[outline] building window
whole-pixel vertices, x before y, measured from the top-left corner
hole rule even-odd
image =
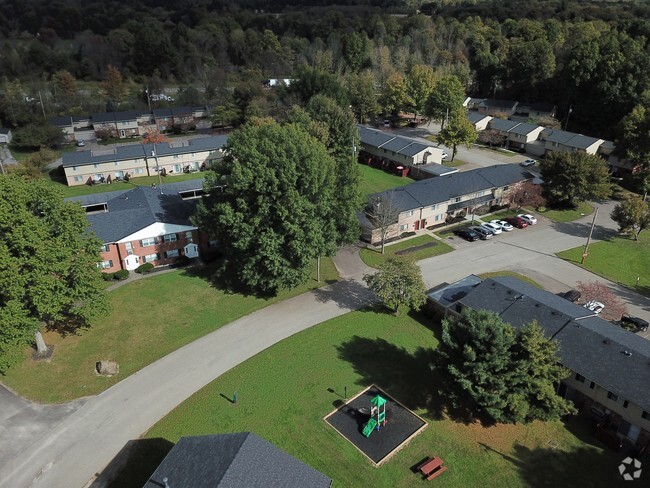
[[[78,167],[77,166],[73,166],[73,168],[72,168],[74,172],[78,171]]]
[[[99,166],[99,164],[95,163],[94,166],[94,168],[98,168]]]
[[[115,166],[119,166],[119,161],[117,161],[115,162],[114,163]]]
[[[435,221],[437,222],[441,220],[442,219],[442,215],[438,214],[440,215],[436,215],[435,217]]]
[[[83,177],[81,176],[74,176],[74,180],[75,182],[79,182],[83,181]]]
[[[142,168],[136,168],[134,171],[135,174],[142,174],[144,173],[144,169]]]
[[[403,224],[400,226],[400,230],[403,231],[407,230],[408,228],[408,224]]]
[[[459,203],[461,201],[461,197],[456,197],[454,200],[455,203]]]
[[[177,234],[173,233],[175,234],[168,234],[163,236],[163,241],[166,242],[176,242],[177,240]]]
[[[409,211],[405,214],[409,217],[413,215],[413,210]]]
[[[189,242],[193,242],[193,238],[192,233],[193,232],[189,231],[185,233],[186,240]]]
[[[153,262],[159,260],[159,254],[155,253],[157,254],[151,254],[144,256],[143,261],[144,263]]]
[[[614,401],[618,401],[619,396],[611,392],[608,392],[607,397],[609,399]]]
[[[107,244],[103,244],[101,247],[101,252],[108,252],[109,250],[109,245]]]
[[[177,159],[180,157],[178,156],[180,155],[177,154],[173,155],[174,160],[175,159]]]
[[[103,269],[108,269],[113,267],[113,263],[112,260],[105,260],[107,261],[102,261],[99,265],[100,268]]]
[[[509,186],[504,186],[503,189],[503,191],[507,191],[509,188]]]
[[[150,237],[152,238],[146,238],[141,240],[140,243],[141,247],[144,247],[151,246],[155,245],[156,241],[155,237]]]
[[[212,249],[220,247],[219,246],[219,240],[215,239],[213,240],[209,240],[208,243],[208,248]]]
[[[127,252],[127,255],[132,255],[133,253],[132,246],[131,242],[126,242],[125,244],[125,248]]]
[[[177,249],[173,249],[175,250],[170,250],[165,252],[166,258],[176,257],[179,256],[179,250]]]
[[[180,173],[181,171],[181,165],[179,164],[174,164],[173,167],[173,171],[176,173]]]
[[[583,383],[585,382],[585,377],[577,373],[576,373],[575,377],[576,381]]]
[[[436,204],[432,206],[431,209],[432,211],[436,211],[438,209],[439,205],[437,204]]]
[[[590,389],[594,389],[595,387],[595,382],[591,381],[589,387]]]
[[[646,420],[650,419],[650,415],[647,411],[643,411],[641,417]]]

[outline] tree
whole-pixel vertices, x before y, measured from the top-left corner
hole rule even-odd
[[[61,142],[63,138],[63,133],[61,129],[42,122],[37,123],[30,123],[15,131],[12,141],[12,145],[18,148],[26,150],[37,150],[44,147],[53,147]]]
[[[642,193],[650,191],[650,92],[643,95],[644,103],[635,106],[631,112],[621,120],[619,130],[620,134],[616,142],[616,152],[622,156],[628,158],[633,165],[636,166],[635,171],[632,176],[632,181],[636,190]]]
[[[448,116],[462,110],[464,101],[466,97],[464,89],[460,81],[456,76],[450,75],[439,79],[435,85],[435,89],[430,94],[426,102],[424,115],[434,120],[441,122],[441,129],[444,129],[445,122]]]
[[[627,309],[625,303],[620,300],[612,291],[608,286],[601,282],[594,282],[586,283],[578,282],[576,287],[581,293],[581,299],[586,302],[593,301],[601,302],[605,307],[599,315],[607,320],[617,321],[621,319],[622,315],[625,314]]]
[[[382,193],[370,196],[366,210],[366,214],[369,220],[380,230],[381,250],[381,254],[384,254],[385,248],[385,242],[391,228],[397,224],[401,211],[399,207],[398,198],[397,194],[393,189]]]
[[[419,113],[425,113],[425,105],[436,84],[436,79],[434,71],[431,67],[424,65],[414,65],[408,73],[407,82],[407,92],[411,100],[415,119]]]
[[[388,78],[383,89],[381,97],[381,104],[385,112],[397,116],[401,110],[412,103],[408,93],[406,81],[400,73],[394,71]]]
[[[391,256],[382,263],[380,269],[377,273],[364,276],[364,280],[367,284],[369,289],[378,296],[385,306],[398,315],[400,307],[406,306],[417,311],[426,302],[426,289],[421,274],[421,270],[412,260]]]
[[[478,133],[478,139],[480,142],[488,144],[490,147],[497,146],[501,146],[505,145],[506,137],[498,131],[494,129],[486,129]]]
[[[451,161],[454,161],[457,151],[458,145],[465,145],[469,149],[479,136],[474,126],[467,117],[465,111],[454,113],[447,127],[439,132],[437,139],[439,143],[452,148],[452,156]]]
[[[10,81],[4,76],[0,89],[3,95],[0,98],[0,116],[6,125],[15,128],[24,125],[34,118],[27,103],[21,83],[18,79]]]
[[[555,393],[555,384],[568,376],[569,371],[558,365],[558,344],[545,338],[539,325],[533,322],[518,330],[502,321],[496,313],[490,311],[465,309],[461,316],[446,318],[442,324],[442,339],[437,350],[436,365],[443,371],[446,384],[444,392],[454,406],[465,406],[486,412],[494,421],[507,423],[528,422],[535,420],[553,420],[576,410]]]
[[[169,138],[165,135],[160,133],[159,129],[154,127],[150,127],[147,132],[143,135],[142,142],[144,144],[157,144],[167,142],[169,142]]]
[[[320,94],[327,96],[335,100],[337,104],[343,107],[347,107],[349,102],[345,88],[342,84],[338,77],[333,74],[320,71],[303,65],[298,71],[296,78],[288,87],[287,92],[298,96],[305,105],[313,96]]]
[[[354,110],[358,117],[358,121],[363,124],[370,118],[374,117],[379,111],[377,100],[374,88],[374,80],[370,72],[365,72],[357,75],[353,75],[348,78],[348,90],[351,103]]]
[[[515,207],[518,211],[521,207],[528,206],[537,208],[544,205],[545,201],[542,195],[542,189],[540,185],[534,184],[530,181],[523,181],[512,186],[507,196],[507,200],[510,207]]]
[[[579,202],[591,199],[600,199],[607,198],[611,192],[611,186],[609,182],[609,173],[605,162],[597,156],[581,152],[568,153],[564,152],[555,152],[546,156],[539,165],[543,182],[543,194],[550,205],[575,208]]]
[[[52,78],[55,84],[56,88],[60,93],[64,100],[71,100],[76,96],[77,92],[76,80],[70,72],[66,70],[59,70],[54,74]]]
[[[104,91],[109,100],[111,100],[119,104],[124,98],[126,91],[126,87],[121,73],[118,68],[112,65],[108,65],[103,84]]]
[[[529,120],[528,123],[540,126],[551,129],[559,130],[561,129],[561,125],[560,121],[556,118],[552,116],[539,116],[541,117],[534,118]]]
[[[296,124],[279,125],[269,120],[256,120],[230,134],[224,160],[207,173],[205,187],[208,194],[199,204],[194,222],[219,240],[224,257],[223,276],[231,287],[240,287],[247,291],[268,295],[283,289],[295,287],[307,279],[311,260],[321,255],[331,255],[335,249],[337,216],[334,212],[335,164],[324,146]]]
[[[84,210],[76,203],[64,202],[62,194],[42,180],[30,181],[11,175],[0,179],[0,370],[5,371],[17,357],[17,349],[29,343],[34,334],[40,334],[41,324],[55,330],[70,332],[89,326],[94,318],[108,311],[100,273],[97,267],[101,242],[89,233]]]
[[[611,214],[611,218],[619,225],[619,232],[627,234],[638,242],[638,237],[641,232],[650,227],[650,203],[635,195],[629,195],[624,201],[616,205]]]
[[[28,156],[17,165],[10,167],[10,171],[27,179],[37,179],[43,177],[43,171],[47,164],[55,160],[57,156],[55,152],[47,148],[42,148],[37,152],[33,153]]]

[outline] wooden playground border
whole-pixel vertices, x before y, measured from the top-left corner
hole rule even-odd
[[[323,418],[327,425],[332,428],[348,442],[354,446],[373,466],[377,468],[394,456],[400,450],[410,443],[411,440],[422,432],[428,426],[428,422],[400,402],[393,396],[387,393],[386,391],[375,384],[372,384],[354,396],[346,400],[344,404],[330,412],[325,416]],[[423,425],[414,432],[385,456],[377,462],[372,459],[341,432],[335,427],[327,421],[329,417],[338,412],[354,400],[365,393],[372,388],[374,388],[389,398],[395,403],[423,422]]]

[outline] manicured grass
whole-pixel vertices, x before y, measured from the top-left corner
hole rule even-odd
[[[480,148],[478,149],[494,152],[504,156],[511,157],[519,155],[521,155],[521,153],[520,153],[503,148],[490,147],[485,145],[477,144],[474,146]]]
[[[544,288],[535,281],[519,273],[514,272],[510,271],[497,271],[493,272],[484,273],[477,276],[482,277],[480,278],[486,279],[497,276],[508,276],[517,278],[522,281],[526,282],[538,288],[543,290]]]
[[[269,348],[218,378],[178,407],[146,433],[146,442],[167,446],[163,452],[150,451],[151,459],[127,464],[128,474],[121,477],[119,487],[140,487],[172,444],[184,436],[251,431],[333,479],[336,487],[393,487],[432,486],[410,469],[431,455],[442,457],[448,469],[434,484],[447,488],[485,486],[514,487],[545,486],[616,486],[621,455],[583,442],[581,438],[588,439],[587,422],[579,418],[572,419],[568,429],[560,422],[536,422],[526,425],[499,425],[491,427],[451,420],[439,413],[444,400],[434,394],[440,377],[430,369],[431,349],[436,347],[440,329],[421,316],[410,314],[397,317],[366,309],[339,317],[297,334]],[[426,429],[380,468],[373,467],[355,448],[324,421],[323,417],[342,404],[345,385],[350,398],[373,382],[430,423]],[[237,405],[228,401],[237,390]]]
[[[608,279],[632,288],[650,297],[650,231],[646,230],[640,234],[638,242],[626,237],[615,237],[610,240],[591,244],[589,248],[589,254],[583,267]],[[584,246],[583,246],[559,252],[558,256],[580,266]],[[639,278],[637,287],[637,278]]]
[[[360,186],[360,207],[365,206],[368,201],[368,196],[372,194],[412,183],[414,180],[408,177],[400,177],[386,172],[380,169],[370,167],[369,165],[360,164],[361,179]]]
[[[414,251],[403,255],[416,261],[453,251],[452,247],[428,235],[422,235],[397,243],[385,246],[385,252],[382,256],[380,249],[376,251],[371,249],[365,248],[360,250],[360,256],[365,264],[374,268],[378,268],[385,259],[399,251],[432,243],[436,245]]]
[[[437,144],[437,135],[431,134],[426,136],[425,135],[425,140],[426,139],[432,142],[436,142]]]
[[[122,190],[134,189],[137,186],[151,186],[152,183],[159,184],[159,176],[154,176],[133,177],[127,182],[114,182],[109,185],[105,184],[89,186],[90,185],[68,186],[62,181],[58,168],[45,174],[45,178],[53,185],[63,191],[65,197],[71,197]],[[161,178],[163,185],[170,183],[191,180],[203,179],[201,173],[184,173],[178,175],[163,177]]]
[[[48,344],[54,346],[54,355],[50,363],[34,362],[31,358],[31,349],[25,350],[25,360],[8,371],[2,381],[21,395],[40,402],[61,402],[87,395],[96,394],[182,346],[260,308],[337,280],[338,275],[331,259],[321,259],[321,283],[315,281],[315,263],[312,280],[293,290],[280,293],[276,298],[264,299],[225,292],[212,286],[208,280],[184,270],[153,276],[123,286],[109,293],[112,311],[89,329],[64,338],[54,333],[44,334]],[[112,378],[96,376],[94,366],[98,360],[114,360],[120,365],[120,373]]]
[[[442,161],[442,165],[453,168],[460,167],[465,165],[469,163],[459,159],[454,159],[454,161],[450,161],[444,160]]]
[[[547,209],[543,211],[537,211],[537,213],[556,222],[570,222],[581,218],[594,212],[594,208],[589,204],[582,201],[576,209],[569,209],[559,210]]]

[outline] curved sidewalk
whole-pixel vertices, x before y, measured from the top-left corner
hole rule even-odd
[[[374,302],[374,296],[359,281],[360,266],[345,273],[351,278],[275,304],[240,319],[168,355],[134,374],[97,396],[90,398],[70,416],[35,441],[32,447],[0,468],[0,487],[14,488],[19,487],[75,488],[83,486],[104,469],[129,440],[137,438],[184,400],[225,372],[272,345],[294,334],[324,321],[367,306]]]

